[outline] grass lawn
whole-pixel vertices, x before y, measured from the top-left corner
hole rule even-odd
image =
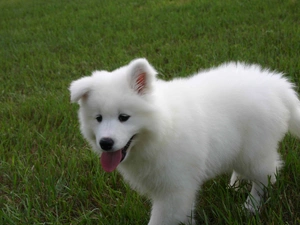
[[[68,87],[70,82],[97,69],[112,70],[137,57],[146,57],[157,69],[163,79],[188,75],[200,69],[217,65],[225,61],[236,60],[259,64],[283,72],[299,86],[300,82],[300,0],[254,0],[250,1],[232,0],[134,0],[88,0],[84,1],[52,0],[0,0],[0,210],[0,224],[88,224],[121,225],[146,224],[149,218],[150,202],[131,190],[117,173],[107,174],[102,171],[98,158],[89,151],[89,147],[80,135],[77,118],[77,106],[69,103]],[[199,224],[300,224],[300,141],[288,135],[280,145],[280,151],[286,164],[278,177],[278,182],[271,187],[261,214],[254,216],[247,215],[240,207],[246,196],[246,191],[236,192],[226,187],[230,176],[225,175],[206,183],[199,195],[197,206],[197,216]]]

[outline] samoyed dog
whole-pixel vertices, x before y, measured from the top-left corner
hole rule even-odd
[[[79,102],[79,119],[82,134],[100,158],[101,165],[106,172],[111,172],[117,169],[132,188],[152,199],[152,210],[149,225],[172,225],[180,223],[196,223],[190,218],[196,194],[204,182],[222,173],[233,172],[230,183],[237,186],[239,177],[252,181],[252,188],[244,207],[253,212],[259,211],[265,186],[270,182],[275,182],[275,174],[283,164],[277,151],[278,143],[288,131],[300,137],[300,104],[293,86],[282,74],[263,69],[259,66],[240,63],[227,63],[209,70],[205,70],[186,78],[180,78],[169,81],[164,81],[156,78],[157,71],[144,59],[137,59],[124,66],[111,72],[105,71],[96,71],[91,75],[72,82],[70,86],[71,102]]]

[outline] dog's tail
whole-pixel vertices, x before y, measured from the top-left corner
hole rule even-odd
[[[296,93],[297,92],[290,90],[293,92],[290,92],[287,101],[290,112],[289,129],[290,133],[300,138],[300,102]]]

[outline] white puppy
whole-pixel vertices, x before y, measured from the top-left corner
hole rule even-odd
[[[275,174],[282,164],[277,150],[279,142],[288,131],[300,137],[300,105],[292,84],[281,74],[262,69],[256,65],[247,65],[240,63],[228,63],[212,69],[200,72],[187,78],[181,78],[166,82],[156,78],[156,72],[146,59],[136,59],[127,65],[113,71],[95,71],[92,75],[72,82],[70,88],[72,102],[80,102],[79,117],[82,134],[100,156],[103,169],[108,172],[118,170],[134,189],[149,197],[153,204],[149,225],[171,225],[191,222],[190,217],[196,194],[203,182],[225,172],[234,171],[231,181],[233,185],[238,175],[253,182],[251,193],[244,206],[252,212],[259,209],[264,188],[268,183],[268,175],[275,183]]]

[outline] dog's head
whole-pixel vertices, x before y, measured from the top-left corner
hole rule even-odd
[[[93,72],[92,76],[87,76],[72,82],[70,86],[71,98],[71,102],[78,102],[80,106],[79,113],[79,118],[82,134],[92,146],[94,151],[101,154],[101,164],[105,171],[110,172],[116,169],[120,162],[125,160],[139,135],[148,125],[152,110],[151,98],[153,89],[153,83],[155,80],[156,72],[146,59],[135,59],[127,65],[111,72],[105,71],[97,71]]]

